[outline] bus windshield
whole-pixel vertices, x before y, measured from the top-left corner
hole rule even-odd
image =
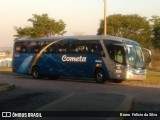
[[[145,65],[144,56],[140,46],[131,45],[127,45],[123,46],[125,45],[116,44],[112,45],[113,44],[109,44],[107,45],[106,43],[106,47],[108,51],[109,55],[112,60],[114,60],[114,62],[124,65],[128,65],[135,68],[145,68]]]
[[[126,55],[126,60],[127,64],[133,67],[138,68],[144,68],[145,66],[144,57],[140,46],[136,46],[128,45],[125,47]]]

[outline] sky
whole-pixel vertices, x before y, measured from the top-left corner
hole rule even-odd
[[[13,46],[14,38],[15,33],[16,35],[16,31],[14,30],[14,26],[21,27],[31,26],[31,23],[27,21],[27,19],[32,18],[32,14],[37,14],[41,15],[42,14],[47,13],[49,17],[54,19],[57,20],[63,20],[66,25],[65,29],[67,32],[64,36],[69,36],[78,34],[87,35],[93,35],[97,34],[97,31],[99,27],[100,21],[102,18],[103,20],[104,12],[104,1],[102,0],[0,0],[0,47]],[[160,0],[106,0],[107,2],[107,17],[108,15],[117,14],[138,14],[141,16],[149,18],[154,15],[160,16]]]

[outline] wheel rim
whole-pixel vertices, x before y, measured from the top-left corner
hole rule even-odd
[[[35,68],[33,72],[33,76],[36,78],[39,78],[40,75],[39,70],[38,68]]]
[[[36,77],[36,79],[39,75],[38,71],[34,71],[33,75],[34,73],[34,77]]]
[[[97,81],[101,81],[103,78],[103,74],[101,73],[97,73],[97,77],[96,75]]]

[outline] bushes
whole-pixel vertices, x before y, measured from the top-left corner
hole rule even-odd
[[[156,71],[160,71],[160,50],[154,49],[151,50],[152,54],[152,60],[149,66],[149,69],[152,70]]]

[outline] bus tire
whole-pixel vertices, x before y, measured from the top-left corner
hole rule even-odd
[[[104,71],[99,69],[100,70],[96,70],[94,74],[94,78],[97,83],[104,83],[105,81],[105,76]]]
[[[33,67],[32,71],[32,75],[34,79],[38,79],[42,78],[42,76],[41,71],[39,67]]]

